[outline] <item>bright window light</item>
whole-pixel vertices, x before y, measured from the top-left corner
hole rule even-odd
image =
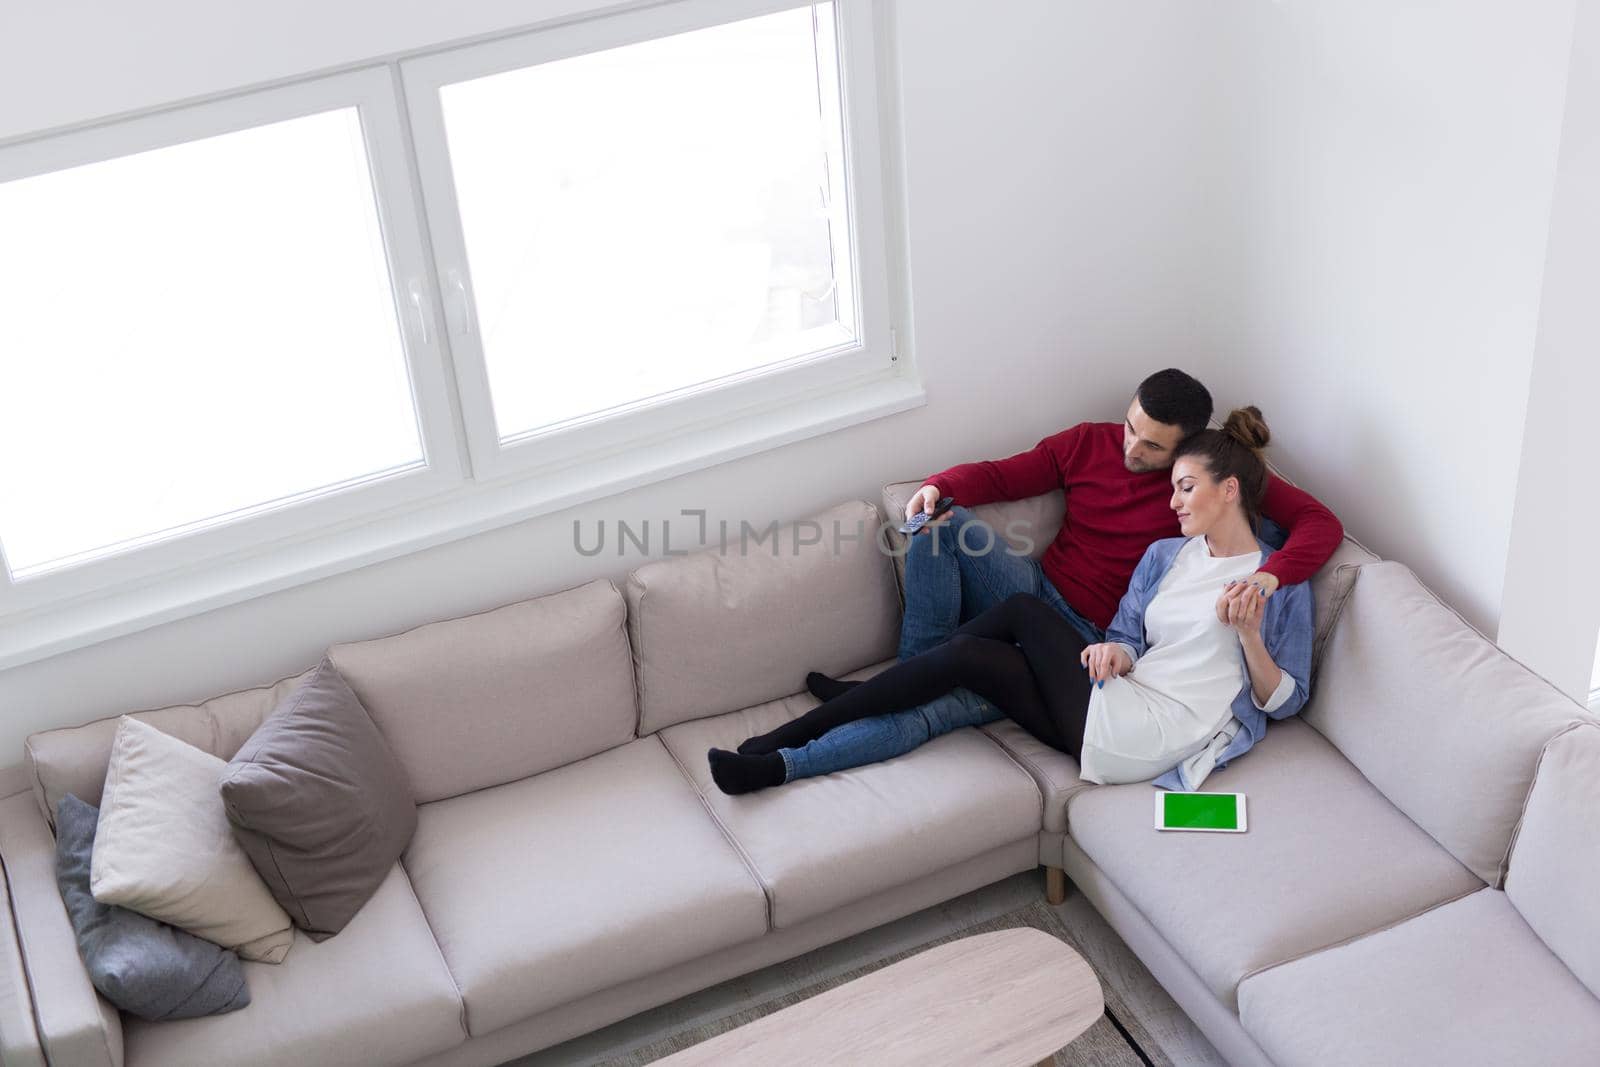
[[[420,464],[423,454],[358,110],[343,108],[0,184],[0,539],[10,571],[19,577],[139,545]]]
[[[850,346],[858,336],[855,288],[847,220],[833,4],[824,3],[443,86],[440,97],[497,430],[502,440],[704,383]]]

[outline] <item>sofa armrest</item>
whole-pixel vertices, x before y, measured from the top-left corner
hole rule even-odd
[[[0,855],[7,884],[8,932],[15,938],[25,996],[31,996],[31,1020],[38,1046],[49,1063],[89,1067],[122,1067],[123,1038],[119,1012],[96,993],[85,968],[55,879],[55,842],[31,794],[23,793],[0,799]],[[5,1063],[12,1064],[10,1020],[12,1009],[5,1007]],[[38,1062],[22,1058],[19,1063]]]
[[[891,520],[896,527],[904,520],[904,509],[912,494],[918,490],[923,483],[914,481],[885,484],[882,488],[882,505],[886,520]]]
[[[33,1020],[33,1007],[24,972],[10,905],[10,886],[0,856],[0,1062],[9,1067],[45,1067],[43,1052]]]

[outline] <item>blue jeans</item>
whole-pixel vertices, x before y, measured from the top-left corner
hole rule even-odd
[[[952,507],[949,518],[928,532],[912,536],[905,560],[905,607],[898,658],[904,660],[946,640],[959,625],[1017,593],[1031,593],[1046,601],[1071,622],[1089,644],[1104,641],[1103,631],[1072,608],[1045,575],[1039,561],[1013,552],[997,531],[964,507]]]
[[[903,660],[939,644],[963,622],[1019,592],[1033,593],[1054,607],[1093,644],[1104,640],[1104,631],[1071,608],[1043,572],[1038,561],[1011,551],[1000,534],[963,507],[954,507],[945,523],[911,538],[905,561],[905,609],[898,658]],[[968,690],[960,687],[920,707],[845,723],[800,748],[780,749],[789,781],[886,760],[910,751],[942,734],[961,727],[1002,719],[1005,713]]]
[[[958,728],[1002,719],[1004,715],[990,703],[965,688],[958,688],[933,701],[912,709],[855,720],[838,726],[800,748],[778,749],[786,769],[785,781],[829,773],[886,760],[913,750],[936,736]]]

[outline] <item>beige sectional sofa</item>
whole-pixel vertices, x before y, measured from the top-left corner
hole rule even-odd
[[[318,944],[300,935],[282,965],[246,963],[252,1005],[228,1015],[155,1024],[117,1015],[90,987],[56,888],[50,813],[66,791],[97,803],[115,720],[35,734],[26,745],[27,779],[0,800],[0,848],[10,921],[0,924],[0,1053],[9,1064],[490,1064],[505,1061],[1039,865],[1065,870],[1233,1063],[1504,1062],[1513,1048],[1546,1063],[1592,1063],[1600,1046],[1600,930],[1582,892],[1596,883],[1600,842],[1584,817],[1600,805],[1600,723],[1475,634],[1403,569],[1347,544],[1317,579],[1320,663],[1311,706],[1206,785],[1249,793],[1251,831],[1243,836],[1159,834],[1150,829],[1150,786],[1085,786],[1071,761],[1005,721],[955,731],[895,760],[734,798],[714,788],[704,757],[806,710],[805,670],[865,676],[892,663],[899,625],[898,561],[879,550],[875,532],[917,485],[886,486],[883,509],[855,500],[764,540],[645,564],[619,589],[607,581],[329,651],[405,768],[420,808],[418,831],[388,880],[342,933]],[[199,704],[138,713],[155,726],[227,759],[303,675]],[[1031,520],[1040,553],[1061,521],[1061,495],[976,509],[997,521]]]

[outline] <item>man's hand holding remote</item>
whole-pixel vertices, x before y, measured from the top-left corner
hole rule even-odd
[[[942,496],[936,486],[930,484],[922,487],[908,500],[905,511],[905,520],[909,522],[915,515],[925,512],[931,513],[937,505]],[[944,521],[944,516],[928,522],[912,536],[919,534],[936,523]]]

